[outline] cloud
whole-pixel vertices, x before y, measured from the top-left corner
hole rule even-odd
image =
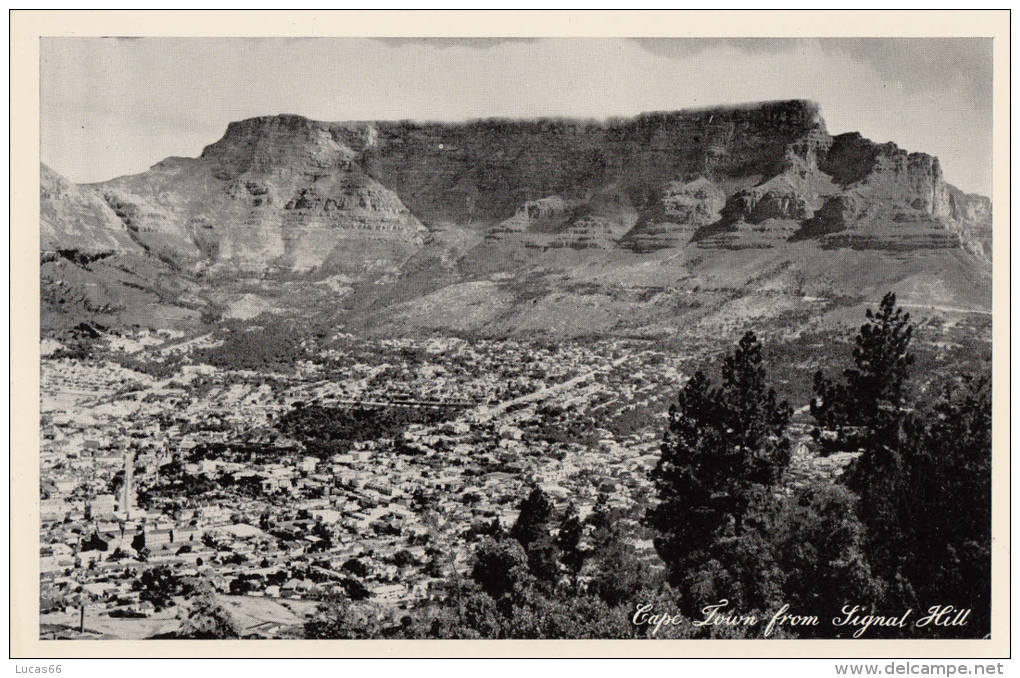
[[[935,93],[952,86],[968,92],[973,106],[979,110],[991,109],[993,76],[992,42],[991,38],[856,38],[819,40],[822,49],[834,54],[843,54],[867,64],[884,77],[901,85],[909,91],[931,91]]]
[[[632,38],[635,42],[652,54],[673,59],[689,59],[708,50],[729,48],[746,54],[759,55],[789,54],[799,50],[807,54],[816,43],[826,55],[847,57],[870,67],[892,84],[909,92],[930,92],[934,98],[949,87],[967,91],[972,107],[977,110],[990,110],[992,103],[992,40],[988,38]]]
[[[431,37],[380,37],[372,39],[392,47],[402,47],[406,45],[423,45],[443,49],[453,47],[466,47],[478,49],[488,49],[509,43],[532,43],[537,42],[538,38],[498,37],[441,38]]]
[[[676,59],[686,59],[697,55],[704,51],[721,47],[730,47],[746,53],[776,53],[792,51],[803,40],[780,38],[632,38],[630,39],[651,53],[659,56]]]

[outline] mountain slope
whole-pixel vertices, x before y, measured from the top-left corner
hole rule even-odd
[[[336,138],[332,127],[294,116],[279,116],[232,123],[222,139],[206,148],[198,159],[168,158],[142,174],[120,178],[94,186],[146,247],[192,271],[221,272],[301,273],[311,271],[332,274],[394,268],[421,246],[424,229],[393,192],[365,174],[352,160],[353,152]]]
[[[100,193],[89,187],[74,184],[43,164],[40,173],[40,219],[41,251],[54,252],[61,249],[78,251],[84,256],[92,256],[129,251],[137,253],[141,252],[140,246],[132,240],[128,228],[113,211]]]

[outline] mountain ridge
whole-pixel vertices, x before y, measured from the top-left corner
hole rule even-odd
[[[877,277],[895,284],[917,274],[939,280],[940,270],[914,271],[919,262],[950,257],[957,263],[933,265],[964,274],[968,281],[942,280],[953,303],[974,299],[975,282],[990,269],[991,201],[956,189],[946,181],[936,157],[869,141],[856,132],[830,136],[818,106],[803,99],[656,113],[598,121],[549,118],[530,120],[487,119],[455,123],[397,121],[319,122],[295,115],[260,116],[230,123],[222,138],[206,146],[197,158],[169,157],[143,173],[77,186],[43,168],[43,258],[57,251],[101,254],[147,260],[160,279],[181,278],[173,287],[193,290],[188,313],[216,317],[230,307],[244,280],[275,279],[299,289],[303,281],[344,280],[324,287],[339,296],[323,307],[377,308],[379,299],[412,304],[446,286],[500,280],[500,288],[514,288],[508,299],[542,293],[554,305],[558,295],[575,296],[549,275],[555,270],[574,282],[587,280],[591,270],[613,269],[625,287],[650,276],[648,266],[666,266],[673,283],[715,276],[740,251],[750,260],[785,259],[804,269],[805,287],[820,287],[806,259],[849,258],[848,252],[879,252],[863,258],[882,262]],[[460,296],[453,293],[438,314],[457,313]],[[507,310],[497,325],[511,328],[516,314]],[[359,317],[354,322],[372,324],[378,319]],[[482,326],[496,321],[482,313]]]

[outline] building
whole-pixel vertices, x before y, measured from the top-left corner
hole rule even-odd
[[[115,513],[116,505],[116,498],[111,494],[99,494],[92,499],[91,504],[91,509],[93,516],[108,515]]]
[[[124,455],[124,482],[123,484],[120,508],[126,519],[131,521],[132,515],[132,509],[135,497],[134,496],[133,474],[134,468],[134,453],[128,450]]]

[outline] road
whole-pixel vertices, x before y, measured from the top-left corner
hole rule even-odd
[[[920,304],[900,303],[898,305],[904,308],[910,308],[928,310],[936,310],[944,312],[965,313],[987,315],[992,315],[991,311],[946,306],[930,304]]]
[[[485,422],[504,414],[508,408],[520,405],[539,401],[570,390],[592,378],[599,373],[603,373],[620,366],[629,359],[636,356],[625,355],[613,361],[606,367],[597,368],[587,371],[568,380],[500,403],[493,407],[481,406],[466,414],[467,419],[478,422]]]

